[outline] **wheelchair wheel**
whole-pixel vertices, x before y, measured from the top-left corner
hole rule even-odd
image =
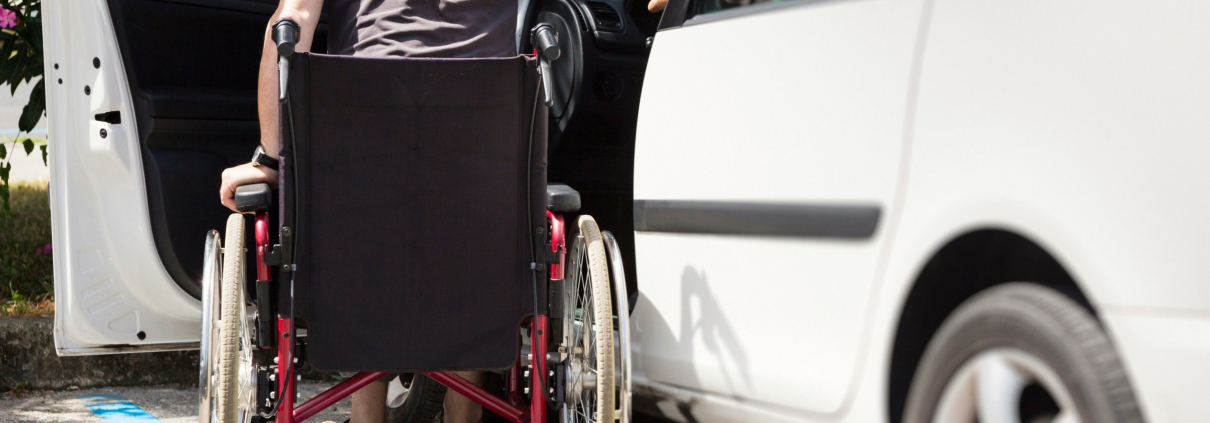
[[[632,374],[629,326],[629,298],[622,257],[621,250],[615,237],[608,231],[601,231],[608,254],[608,261],[610,265],[610,276],[614,289],[614,300],[616,317],[614,338],[616,351],[615,355],[617,368],[615,385],[618,393],[617,400],[617,418],[620,423],[629,423],[631,415],[631,372]]]
[[[202,290],[202,328],[200,340],[200,363],[199,391],[200,395],[199,412],[199,421],[209,423],[212,419],[213,407],[217,405],[214,401],[217,387],[218,373],[216,360],[217,348],[219,342],[217,320],[220,315],[219,302],[221,286],[221,237],[218,231],[212,230],[207,234],[203,265]]]
[[[249,422],[255,413],[256,375],[253,360],[252,329],[254,325],[245,294],[243,269],[244,253],[244,217],[240,214],[233,214],[228,218],[226,234],[227,243],[222,256],[221,287],[218,298],[211,297],[211,304],[203,304],[219,312],[203,323],[204,331],[208,325],[211,343],[208,347],[207,355],[203,353],[201,366],[209,377],[202,394],[210,396],[203,399],[203,403],[210,402],[213,406],[202,415],[210,415],[209,421],[222,423]]]
[[[437,415],[442,411],[444,399],[447,388],[443,385],[427,377],[421,373],[405,373],[392,380],[388,386],[388,391],[386,409],[386,419],[388,423],[432,423]]]
[[[611,300],[610,272],[604,239],[594,219],[586,214],[578,219],[580,234],[572,241],[565,277],[567,297],[564,301],[564,336],[570,346],[566,368],[565,405],[561,415],[564,422],[612,423],[617,417],[615,382],[616,372],[613,315]]]

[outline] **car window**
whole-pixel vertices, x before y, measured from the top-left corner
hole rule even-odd
[[[696,0],[693,5],[693,9],[691,15],[699,15],[741,7],[765,3],[773,3],[782,1],[780,0]]]

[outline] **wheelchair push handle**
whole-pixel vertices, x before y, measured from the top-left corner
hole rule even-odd
[[[299,42],[300,36],[300,27],[297,22],[290,18],[281,18],[272,25],[272,38],[278,50],[279,56],[288,57],[295,52],[295,45]]]
[[[286,17],[280,19],[273,23],[271,30],[271,37],[277,48],[279,56],[278,60],[279,70],[279,101],[284,103],[287,99],[287,82],[288,78],[289,58],[295,51],[295,47],[300,39],[300,26],[291,18]]]
[[[561,51],[557,43],[557,33],[553,26],[547,23],[542,23],[531,29],[531,35],[532,43],[539,53],[542,58],[553,61],[558,59],[561,55]]]
[[[546,96],[544,104],[548,107],[553,106],[553,76],[551,68],[551,61],[558,59],[561,55],[561,51],[557,43],[558,36],[557,32],[553,26],[547,23],[541,23],[532,28],[531,33],[531,42],[538,52],[537,57],[539,60],[539,72],[542,78],[542,85]]]

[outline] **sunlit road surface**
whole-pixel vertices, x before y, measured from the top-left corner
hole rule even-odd
[[[154,387],[123,387],[54,392],[31,392],[19,395],[9,394],[0,394],[0,423],[26,422],[149,423],[154,422],[175,423],[198,422],[198,389],[167,386]],[[343,421],[349,417],[350,400],[347,398],[306,421],[308,422]],[[304,400],[317,394],[332,384],[303,383],[298,386]]]

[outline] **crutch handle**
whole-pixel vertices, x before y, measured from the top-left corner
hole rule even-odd
[[[298,42],[300,38],[300,27],[295,21],[290,18],[281,18],[274,23],[272,27],[272,38],[277,47],[279,56],[288,57],[295,52],[295,46]]]

